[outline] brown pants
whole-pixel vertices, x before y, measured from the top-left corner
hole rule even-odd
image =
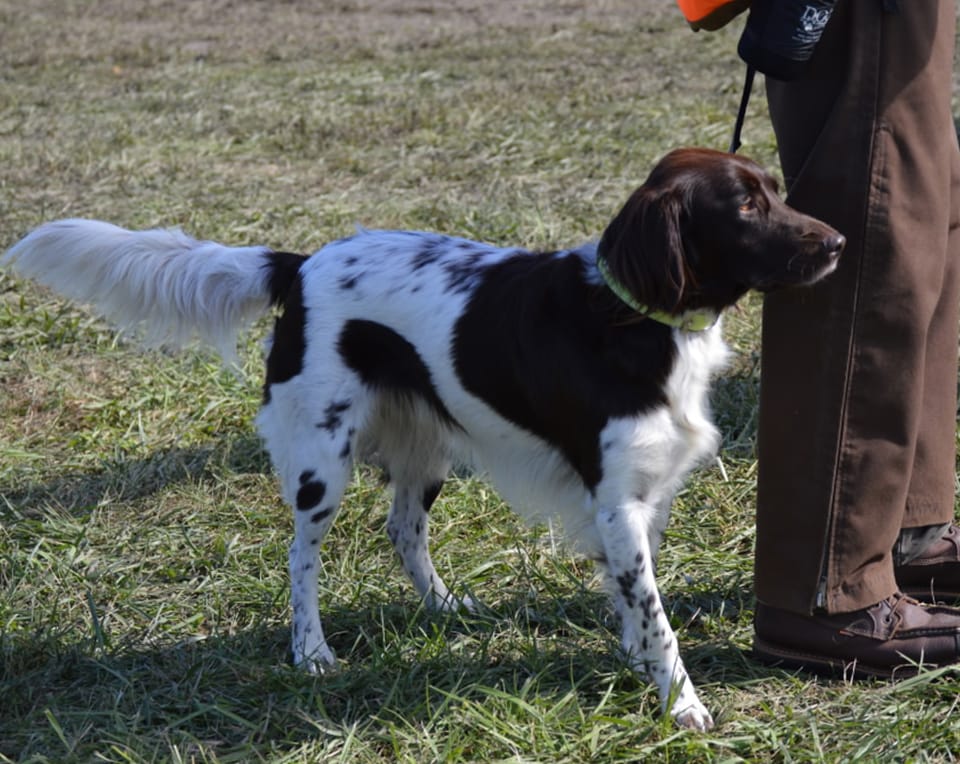
[[[951,108],[952,64],[956,24],[954,0],[900,0],[898,10],[882,0],[840,0],[803,79],[786,84],[767,80],[767,95],[791,205],[832,224],[849,239],[838,271],[816,287],[773,294],[765,300],[763,319],[755,594],[765,604],[801,613],[852,611],[872,605],[896,591],[891,551],[902,529],[950,522],[954,514],[958,322],[960,297],[960,156]]]

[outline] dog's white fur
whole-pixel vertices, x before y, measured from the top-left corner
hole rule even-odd
[[[86,220],[63,220],[38,229],[4,256],[4,263],[16,262],[22,275],[34,278],[66,297],[93,305],[121,328],[138,331],[142,343],[151,347],[163,345],[181,346],[195,334],[219,351],[228,360],[234,360],[237,330],[265,312],[270,302],[259,284],[250,279],[250,272],[258,267],[266,247],[229,248],[210,242],[197,242],[176,229],[131,232],[106,222]],[[184,252],[193,253],[186,270]],[[70,241],[69,257],[63,246],[64,241]]]
[[[130,231],[96,221],[66,220],[43,225],[14,246],[2,262],[75,300],[87,302],[121,326],[140,328],[149,342],[180,344],[194,332],[232,358],[236,333],[271,304],[283,305],[268,360],[264,404],[256,421],[296,520],[289,556],[293,611],[292,646],[295,663],[315,673],[335,664],[318,611],[318,550],[335,517],[355,459],[373,457],[387,469],[395,491],[386,530],[419,595],[433,608],[449,609],[473,604],[453,596],[431,562],[427,539],[428,510],[453,462],[467,462],[485,471],[515,509],[533,519],[558,518],[571,541],[604,568],[623,627],[622,647],[633,668],[653,678],[665,709],[684,727],[707,730],[714,722],[697,695],[679,655],[677,640],[660,601],[653,569],[673,498],[688,472],[715,452],[719,437],[707,414],[708,381],[727,357],[719,323],[697,333],[638,320],[600,281],[597,244],[551,254],[536,254],[428,233],[369,230],[327,245],[307,260],[263,247],[232,247],[194,240],[177,231]],[[770,177],[748,160],[702,149],[670,153],[608,228],[600,245],[637,290],[723,310],[749,288],[811,283],[834,268],[844,239],[827,226],[785,208]],[[517,322],[517,343],[503,315]]]

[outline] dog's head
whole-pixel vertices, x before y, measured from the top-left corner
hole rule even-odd
[[[705,149],[677,149],[663,158],[606,229],[598,249],[616,279],[643,305],[671,313],[706,307],[719,311],[731,305],[750,289],[765,291],[779,288],[812,284],[835,269],[846,239],[826,224],[789,207],[779,197],[776,181],[752,160],[727,153]]]

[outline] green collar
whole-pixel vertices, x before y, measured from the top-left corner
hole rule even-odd
[[[689,311],[676,315],[653,309],[638,302],[623,285],[613,276],[604,258],[597,256],[597,267],[605,283],[618,298],[631,308],[641,315],[663,324],[689,332],[702,332],[715,325],[719,316],[715,311],[706,308],[698,310]]]

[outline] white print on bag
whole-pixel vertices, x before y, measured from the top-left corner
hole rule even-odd
[[[819,8],[812,5],[807,5],[801,17],[801,25],[797,28],[794,39],[803,43],[815,43],[832,15],[832,8]]]

